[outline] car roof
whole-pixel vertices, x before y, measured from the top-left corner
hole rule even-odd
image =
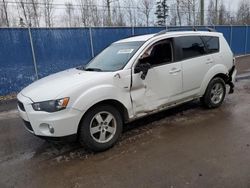
[[[161,37],[169,37],[180,36],[195,35],[199,35],[214,36],[218,36],[222,35],[221,33],[217,32],[198,31],[167,31],[165,32],[163,31],[158,33],[152,34],[151,34],[136,36],[127,38],[114,42],[117,43],[131,42],[142,41],[146,41],[150,39]]]
[[[146,34],[148,35],[143,35],[135,36],[123,39],[115,42],[116,43],[130,42],[139,41],[146,41],[154,36],[156,34]]]

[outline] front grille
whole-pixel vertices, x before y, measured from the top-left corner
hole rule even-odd
[[[18,101],[17,103],[19,107],[22,111],[26,111],[25,110],[24,106],[22,102]]]
[[[33,129],[30,123],[30,122],[23,120],[24,123],[26,128],[31,131],[33,132]]]

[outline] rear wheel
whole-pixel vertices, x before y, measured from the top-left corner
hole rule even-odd
[[[224,80],[218,77],[214,78],[213,78],[208,85],[208,86],[204,95],[201,99],[202,104],[206,107],[209,108],[214,108],[219,107],[222,103],[225,97],[226,91],[226,86]]]
[[[123,125],[121,116],[118,110],[112,106],[106,105],[102,105],[93,108],[86,114],[80,126],[79,133],[79,140],[81,144],[85,146],[89,149],[93,151],[103,151],[113,146],[117,141],[122,132],[122,129]]]

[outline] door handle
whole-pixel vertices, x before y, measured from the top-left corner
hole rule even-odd
[[[181,70],[182,69],[174,68],[169,71],[170,74],[174,74],[180,72]]]

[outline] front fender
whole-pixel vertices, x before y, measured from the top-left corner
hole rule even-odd
[[[133,116],[132,104],[131,103],[130,97],[130,93],[129,89],[123,89],[110,85],[106,85],[96,86],[91,88],[87,90],[83,93],[77,98],[72,106],[74,108],[82,111],[86,111],[94,105],[100,102],[107,100],[115,100],[119,102],[124,105],[124,106],[127,110],[129,114],[129,118]]]
[[[209,70],[206,74],[202,82],[200,92],[200,96],[203,96],[209,83],[214,76],[218,74],[223,74],[228,75],[228,70],[226,66],[221,64],[217,64],[215,65],[209,69]]]

